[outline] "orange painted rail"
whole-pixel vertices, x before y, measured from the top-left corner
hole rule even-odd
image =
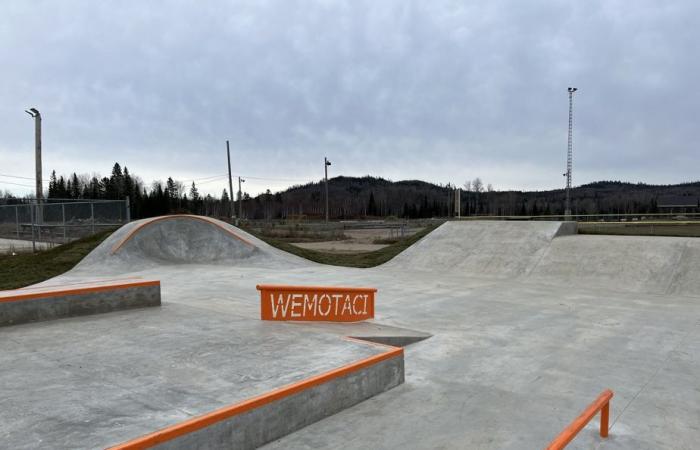
[[[374,317],[374,300],[377,289],[373,288],[326,286],[257,285],[257,289],[261,292],[261,319],[277,321],[316,321],[349,322],[366,320]]]
[[[609,409],[610,401],[613,396],[613,392],[608,388],[599,395],[597,399],[586,408],[580,416],[579,416],[552,441],[546,448],[546,450],[559,450],[565,448],[577,435],[599,411],[601,419],[600,424],[600,436],[604,438],[608,436],[609,428]]]

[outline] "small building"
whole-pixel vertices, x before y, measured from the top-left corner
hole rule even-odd
[[[673,196],[662,196],[658,198],[657,203],[658,210],[661,212],[672,213],[696,213],[700,212],[700,198],[695,196],[675,195]]]

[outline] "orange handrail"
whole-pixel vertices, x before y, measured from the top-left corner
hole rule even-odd
[[[609,389],[607,389],[599,395],[597,399],[586,408],[580,416],[579,416],[554,439],[546,448],[546,450],[560,450],[566,447],[599,411],[601,412],[600,432],[600,436],[604,438],[608,436],[609,426],[609,405],[614,393]]]

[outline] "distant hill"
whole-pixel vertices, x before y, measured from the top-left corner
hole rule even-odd
[[[165,183],[155,182],[146,188],[138,176],[132,176],[127,168],[115,162],[110,177],[80,175],[59,176],[52,172],[48,190],[48,199],[123,199],[129,196],[133,219],[177,212],[200,214],[216,217],[232,217],[230,195],[224,190],[221,196],[200,195],[194,182],[187,186],[169,177]],[[329,180],[330,215],[332,219],[348,219],[384,217],[424,218],[454,215],[454,200],[455,186],[435,184],[418,180],[393,181],[373,176],[355,177],[338,176]],[[646,214],[660,212],[698,211],[698,199],[700,195],[700,181],[671,185],[654,185],[616,181],[598,181],[575,187],[572,191],[572,213],[577,214]],[[462,185],[461,212],[462,216],[479,215],[560,215],[564,213],[565,189],[542,191],[494,191],[477,179],[469,183],[468,191]],[[323,218],[325,210],[325,185],[320,181],[291,187],[278,193],[268,192],[251,198],[245,193],[243,201],[244,217],[252,219]],[[0,204],[8,204],[30,202],[30,198],[17,198],[6,192],[0,198]],[[668,205],[686,205],[671,209]]]
[[[392,216],[412,218],[443,217],[453,213],[454,202],[453,198],[455,185],[438,185],[418,180],[392,181],[376,177],[340,177],[329,179],[330,214],[333,219]],[[572,188],[572,213],[577,214],[639,214],[659,212],[658,202],[661,197],[679,196],[697,199],[700,195],[700,182],[685,183],[674,185],[654,185],[616,181],[599,181]],[[461,196],[461,215],[552,215],[564,213],[565,189],[542,191],[494,191],[468,192],[463,189]],[[276,194],[263,194],[247,201],[245,207],[248,217],[260,219],[268,217],[279,218],[296,216],[322,217],[325,211],[324,186],[321,182],[292,187]]]

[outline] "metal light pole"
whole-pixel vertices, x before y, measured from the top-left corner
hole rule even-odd
[[[572,140],[573,122],[573,95],[578,89],[574,87],[568,87],[569,103],[569,112],[568,135],[567,160],[567,170],[564,175],[566,178],[566,194],[565,215],[566,219],[570,219],[571,215],[571,200],[570,195],[572,175],[572,150],[573,144]]]
[[[238,188],[239,206],[239,220],[242,220],[243,216],[242,209],[242,194],[241,183],[246,181],[239,176],[238,179],[238,184],[239,190]]]
[[[42,139],[41,122],[42,120],[40,112],[35,108],[31,108],[24,111],[34,119],[35,125],[35,161],[36,193],[37,205],[36,222],[39,224],[43,223],[43,212],[41,204],[43,197],[42,165]]]
[[[324,157],[325,182],[325,221],[328,222],[329,220],[329,200],[328,179],[328,168],[331,164],[331,162],[326,158],[328,157]]]
[[[235,215],[234,196],[233,198],[232,181],[231,169],[230,156],[229,142],[227,139],[226,143],[227,153],[228,168],[229,186],[230,208],[230,215],[232,219]]]

